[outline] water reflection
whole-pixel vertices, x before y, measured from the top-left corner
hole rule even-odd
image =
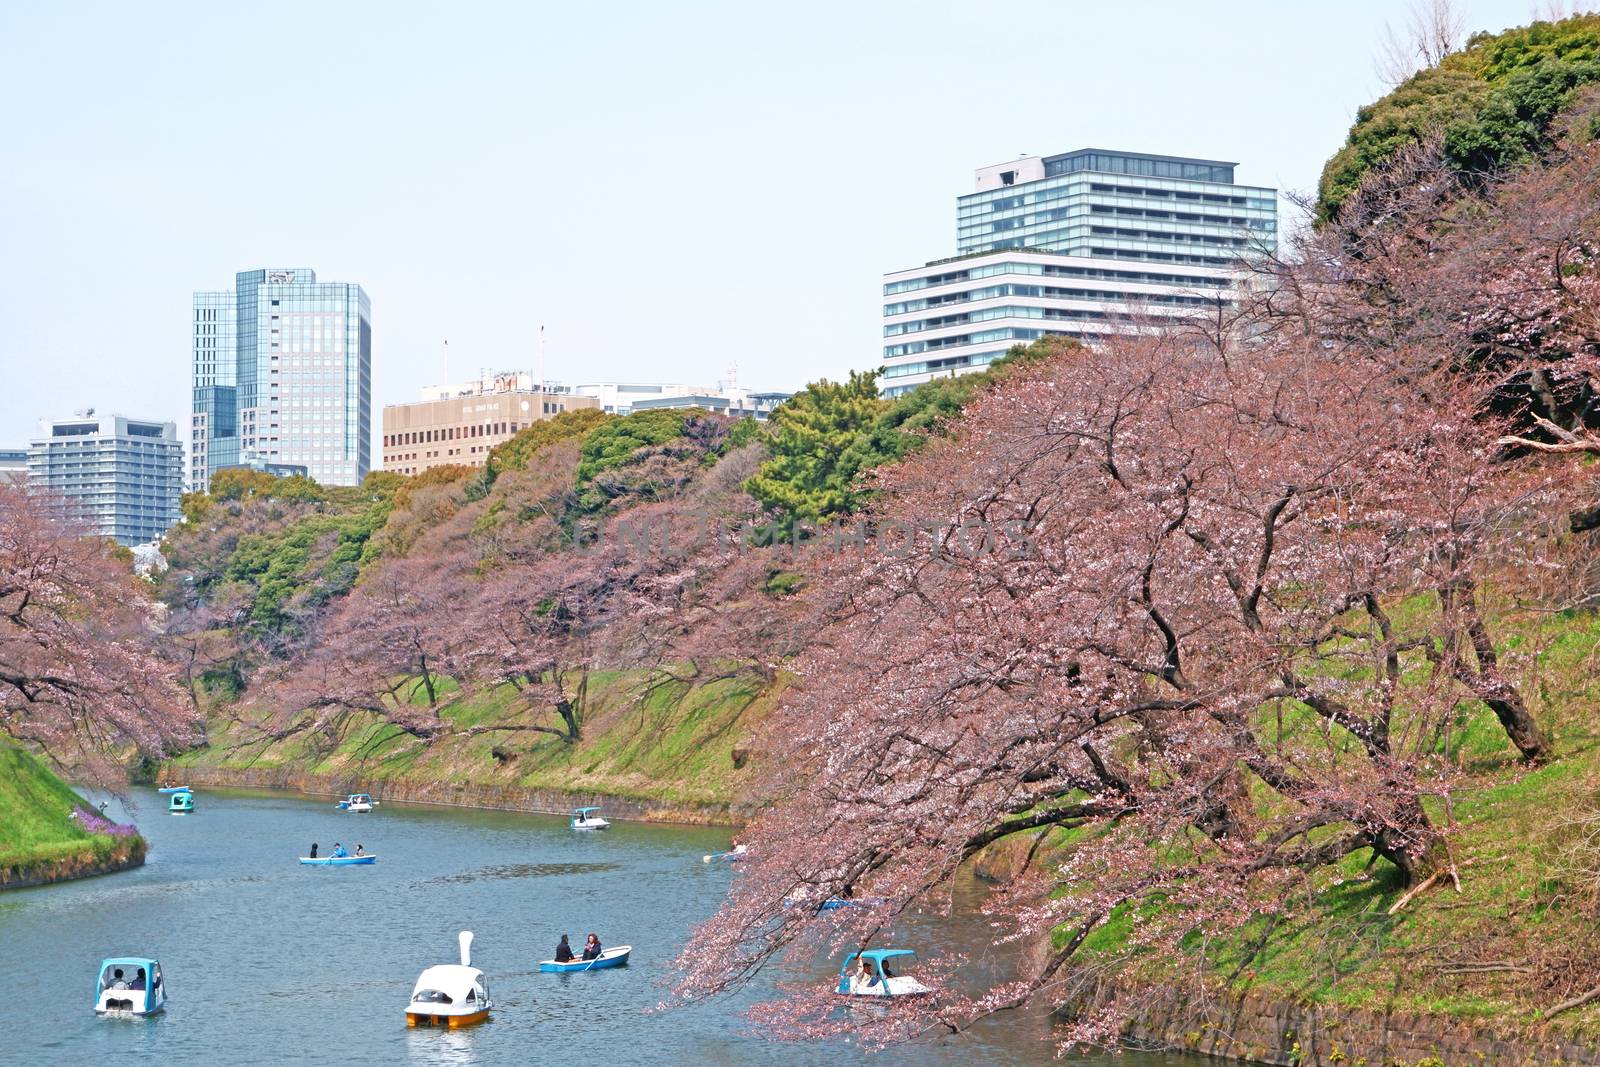
[[[417,888],[449,884],[462,884],[487,880],[595,874],[618,870],[621,865],[614,863],[541,863],[491,866],[463,873],[439,877],[415,884]]]

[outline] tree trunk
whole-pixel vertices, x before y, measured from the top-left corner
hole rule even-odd
[[[1464,578],[1439,590],[1441,601],[1446,610],[1459,610],[1477,662],[1477,670],[1473,671],[1458,655],[1454,656],[1459,677],[1494,713],[1511,741],[1518,749],[1525,761],[1538,762],[1550,756],[1550,746],[1516,687],[1501,671],[1492,637],[1476,603],[1475,584],[1470,578]]]
[[[1374,837],[1373,850],[1397,867],[1404,877],[1407,887],[1416,886],[1449,864],[1449,860],[1443,837],[1432,825],[1419,799],[1413,798],[1396,814],[1399,825],[1382,829]]]

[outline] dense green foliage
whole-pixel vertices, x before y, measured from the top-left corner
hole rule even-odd
[[[672,442],[682,437],[692,417],[692,411],[673,409],[648,409],[601,423],[588,432],[582,442],[576,481],[579,510],[588,513],[597,512],[624,489],[631,494],[650,496],[658,487],[648,476],[642,481],[634,478],[615,478],[622,468],[638,461],[643,451]]]
[[[1463,50],[1446,56],[1437,66],[1419,72],[1383,98],[1359,110],[1345,145],[1326,165],[1319,185],[1318,222],[1330,221],[1369,170],[1389,159],[1401,148],[1441,131],[1447,160],[1466,175],[1489,174],[1526,161],[1550,145],[1552,121],[1582,87],[1600,81],[1600,15],[1584,15],[1556,22],[1540,22],[1496,35],[1476,34]]]
[[[1018,345],[982,372],[932,380],[893,400],[878,396],[875,374],[853,374],[846,383],[817,382],[779,407],[768,426],[769,459],[744,488],[777,517],[786,539],[794,533],[794,524],[822,522],[857,510],[870,495],[860,478],[877,467],[906,457],[961,411],[971,398],[1015,366],[1040,360],[1080,347],[1073,339],[1049,335],[1027,346]]]
[[[879,396],[875,372],[853,372],[846,382],[817,381],[781,405],[769,420],[768,461],[746,483],[746,490],[791,529],[795,522],[820,522],[856,509],[864,497],[858,477],[872,465],[870,453],[856,446],[882,414],[893,405]]]
[[[379,500],[349,512],[311,514],[282,531],[242,537],[225,573],[229,580],[252,583],[256,590],[251,609],[252,618],[262,625],[276,630],[285,622],[284,607],[291,597],[311,589],[310,608],[347,591],[355,582],[364,544],[387,518],[389,501]],[[313,551],[320,545],[330,549],[320,554]]]
[[[226,472],[219,490],[225,495],[191,494],[186,499],[186,521],[168,532],[163,548],[173,568],[161,593],[170,605],[196,595],[210,599],[238,599],[254,625],[272,632],[297,632],[297,618],[349,590],[356,580],[367,541],[383,527],[398,489],[409,482],[404,476],[373,471],[360,487],[328,487],[300,478],[278,479],[248,471]]]
[[[509,440],[494,447],[489,454],[486,466],[486,484],[491,485],[500,474],[508,470],[526,470],[532,457],[542,448],[555,442],[585,435],[613,417],[596,408],[563,412],[551,419],[538,421],[520,431]]]

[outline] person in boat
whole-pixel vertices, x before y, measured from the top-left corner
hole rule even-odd
[[[349,855],[348,853],[344,848],[341,843],[336,842],[333,852],[330,854],[335,858],[343,858]]]
[[[318,843],[314,842],[313,843],[310,848],[309,858],[314,859],[318,858]]]
[[[122,968],[116,968],[113,973],[113,980],[111,988],[119,990],[126,989],[127,985]]]
[[[145,990],[147,983],[145,970],[142,967],[137,969],[136,974],[128,989],[135,990]]]
[[[870,962],[864,956],[858,958],[858,967],[857,982],[860,987],[869,988],[877,983],[877,977],[871,967]]]
[[[602,953],[602,945],[596,934],[591,932],[587,937],[581,958],[586,961],[597,959]]]
[[[556,949],[554,957],[556,963],[566,963],[573,960],[574,954],[570,946],[568,934],[563,934]]]
[[[359,857],[365,855],[364,850],[364,846],[359,843],[356,847],[355,856]]]

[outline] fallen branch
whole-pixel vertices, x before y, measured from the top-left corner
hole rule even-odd
[[[1572,1009],[1583,1006],[1600,997],[1600,985],[1582,994],[1556,1005],[1543,1013],[1542,1019],[1547,1021],[1559,1014]]]
[[[1409,902],[1434,884],[1442,872],[1436,872],[1407,892],[1387,910],[1387,915],[1392,916],[1399,912]]]

